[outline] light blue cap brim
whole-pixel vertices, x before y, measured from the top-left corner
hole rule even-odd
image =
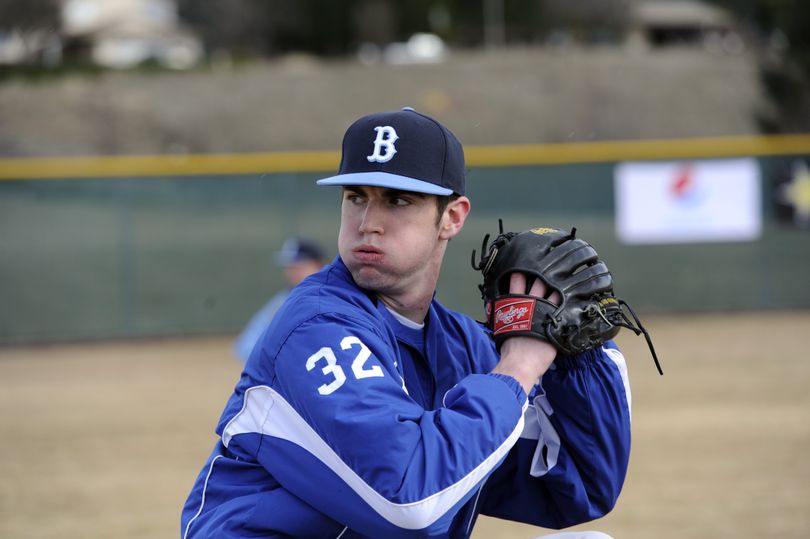
[[[408,177],[382,172],[362,172],[338,175],[318,180],[316,185],[331,185],[335,186],[358,185],[381,187],[427,194],[447,196],[453,193],[452,189],[445,188],[429,182]]]

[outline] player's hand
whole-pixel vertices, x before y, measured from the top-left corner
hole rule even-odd
[[[545,298],[547,291],[547,285],[540,279],[534,279],[530,290],[526,293],[527,278],[526,274],[517,272],[510,275],[510,283],[509,292],[512,294],[527,294],[532,296]],[[555,291],[547,299],[555,305],[559,305],[560,299],[560,294]]]
[[[506,339],[501,348],[501,360],[492,372],[506,374],[516,378],[528,395],[533,386],[537,384],[540,377],[544,374],[555,358],[557,352],[553,345],[545,341],[531,337],[516,336]],[[513,273],[510,277],[510,294],[526,294],[527,282],[526,275],[522,273]],[[527,294],[542,298],[546,296],[546,285],[539,279],[535,279]],[[561,299],[559,295],[555,290],[547,300],[557,305]]]

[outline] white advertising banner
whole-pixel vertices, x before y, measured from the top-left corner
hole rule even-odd
[[[754,240],[760,236],[762,223],[760,172],[757,160],[749,158],[682,162],[630,162],[617,165],[614,179],[617,235],[620,241],[630,244],[741,241]]]

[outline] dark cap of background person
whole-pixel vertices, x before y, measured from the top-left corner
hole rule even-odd
[[[465,165],[462,145],[452,132],[435,120],[408,107],[399,111],[370,114],[359,119],[348,128],[344,136],[342,147],[342,157],[338,174],[317,181],[317,185],[364,185],[438,195],[465,194]]]
[[[320,262],[324,260],[324,254],[320,246],[315,242],[311,240],[303,238],[290,238],[285,241],[280,250],[275,253],[275,261],[278,266],[288,266],[297,263],[308,261]]]

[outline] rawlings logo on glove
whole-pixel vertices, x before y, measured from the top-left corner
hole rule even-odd
[[[526,330],[531,328],[531,322],[533,315],[535,302],[531,300],[518,301],[506,300],[495,301],[495,313],[493,319],[493,330],[495,335],[515,331]]]
[[[500,235],[488,246],[489,235],[484,236],[480,260],[476,263],[474,250],[472,254],[472,267],[482,272],[484,282],[479,288],[485,301],[487,324],[499,349],[505,339],[519,335],[542,339],[554,345],[561,354],[576,355],[599,346],[616,335],[622,326],[644,336],[659,372],[663,374],[649,334],[626,302],[614,295],[612,274],[591,245],[575,236],[576,228],[569,233],[554,228],[536,228],[520,232],[504,232],[500,223]],[[524,294],[516,294],[509,291],[509,279],[514,272],[526,275],[527,287]],[[533,279],[541,279],[546,286],[546,298],[529,295]],[[553,295],[562,299],[556,304],[547,299]],[[629,310],[632,320],[624,312]]]

